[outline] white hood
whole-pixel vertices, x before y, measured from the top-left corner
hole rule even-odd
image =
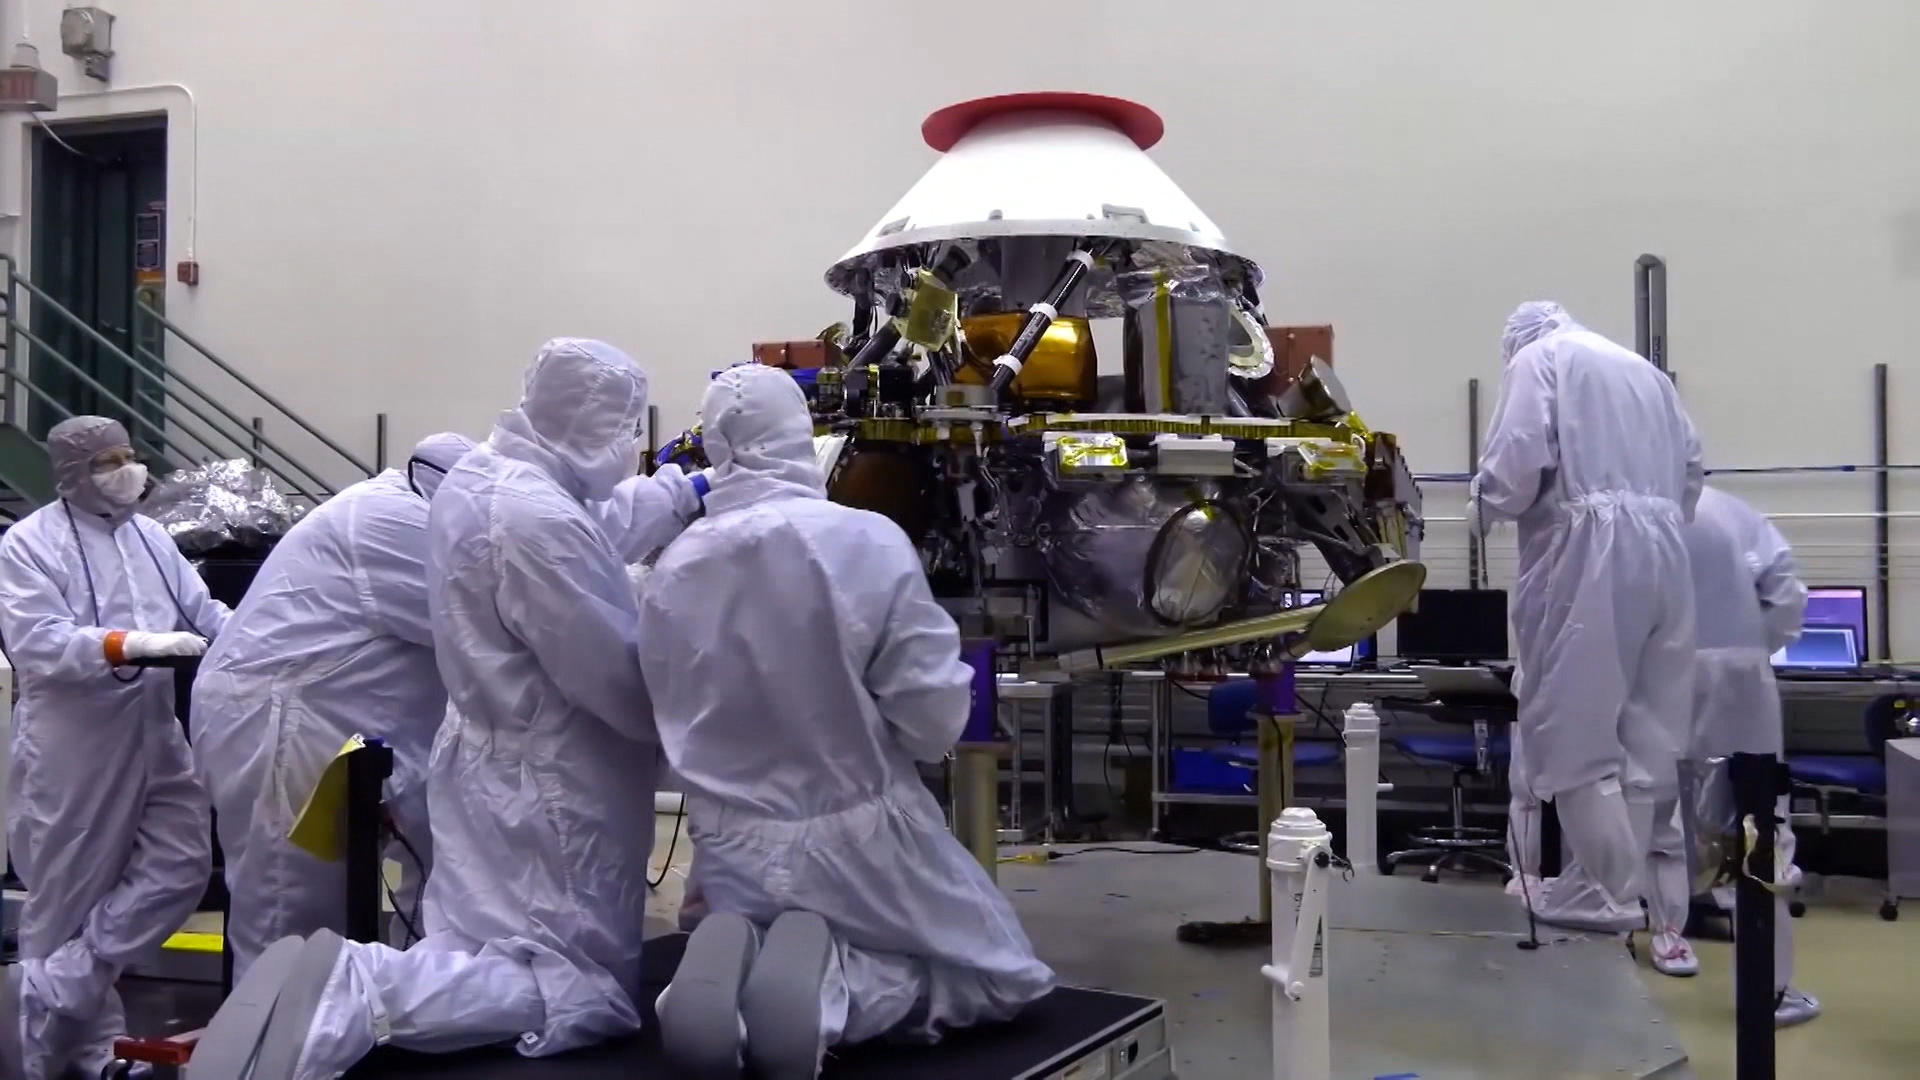
[[[709,515],[774,496],[824,498],[825,480],[816,461],[812,419],[802,391],[787,372],[755,364],[744,364],[721,372],[708,387],[701,409],[703,445],[712,467],[712,490],[705,501]]]

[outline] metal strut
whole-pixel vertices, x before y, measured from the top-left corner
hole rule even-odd
[[[901,340],[901,332],[898,322],[892,317],[881,322],[849,361],[849,367],[856,370],[871,364],[877,364],[891,353]],[[943,285],[951,285],[953,279],[971,263],[972,257],[962,246],[954,244],[947,247],[930,270]]]
[[[1080,248],[1070,253],[1044,299],[1030,306],[1013,341],[1005,353],[994,360],[995,370],[989,386],[996,400],[1016,378],[1041,338],[1059,313],[1059,309],[1083,281],[1093,265],[1094,257],[1090,249]]]

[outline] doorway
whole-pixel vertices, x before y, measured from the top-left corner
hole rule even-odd
[[[158,461],[166,458],[151,428],[135,422],[130,411],[159,426],[165,386],[141,374],[73,322],[77,318],[151,371],[160,366],[158,343],[148,339],[136,353],[136,329],[152,322],[135,317],[138,302],[159,310],[164,296],[167,144],[165,116],[117,119],[34,129],[31,279],[74,318],[70,319],[37,299],[29,305],[32,332],[73,366],[30,349],[31,380],[70,413],[108,416],[125,424],[137,449]],[[64,415],[36,395],[29,417],[30,433],[41,439]],[[74,373],[76,368],[109,392],[103,394]]]

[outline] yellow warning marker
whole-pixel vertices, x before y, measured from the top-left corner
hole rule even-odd
[[[163,949],[184,952],[221,954],[223,946],[223,935],[218,933],[180,931],[170,936],[163,944]]]

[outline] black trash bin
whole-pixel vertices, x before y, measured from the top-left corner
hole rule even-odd
[[[212,596],[232,608],[237,608],[272,548],[274,542],[270,541],[229,542],[209,551],[190,558],[200,573]],[[213,843],[213,871],[199,909],[203,911],[224,911],[227,903],[223,856],[216,836]],[[176,714],[184,728],[190,731],[191,687],[199,669],[197,661],[174,670]]]

